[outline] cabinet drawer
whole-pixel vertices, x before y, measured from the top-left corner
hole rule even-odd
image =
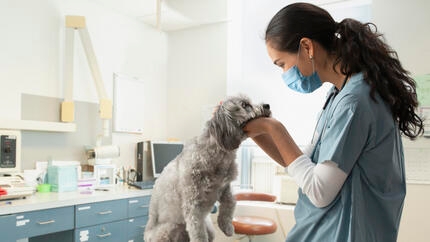
[[[104,224],[87,227],[81,228],[75,230],[74,242],[79,242],[83,241],[90,242],[95,242],[99,241],[108,242],[117,242],[126,241],[126,236],[127,238],[126,232],[127,220],[123,220],[121,221],[113,222]]]
[[[2,241],[16,241],[18,238],[19,240],[18,234],[15,223],[16,219],[14,218],[17,216],[13,215],[4,215],[0,216],[0,231],[7,231],[1,234]]]
[[[128,217],[135,217],[142,216],[146,216],[148,215],[150,199],[150,196],[142,196],[144,197],[133,198],[128,200]]]
[[[36,236],[44,234],[48,234],[61,231],[70,230],[74,228],[74,210],[73,206],[69,206],[71,207],[56,208],[23,213],[15,214],[13,223],[15,226],[15,230],[19,238],[24,238]]]
[[[76,219],[76,228],[88,226],[115,221],[127,218],[127,199],[122,199],[120,200],[109,201],[103,202],[93,203],[89,204],[77,205],[75,209]]]
[[[128,219],[127,230],[128,242],[143,242],[143,236],[146,224],[148,220],[148,216],[144,216],[140,217],[132,218]]]

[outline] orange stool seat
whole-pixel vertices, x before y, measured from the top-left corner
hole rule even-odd
[[[252,235],[261,235],[274,233],[276,231],[277,227],[276,223],[272,220],[271,219],[253,216],[235,216],[232,221],[235,231],[235,233],[239,234]]]
[[[244,193],[236,193],[234,196],[237,201],[245,200],[250,201],[260,201],[273,202],[276,200],[276,196],[270,194],[264,193],[251,192],[253,193],[242,192]]]

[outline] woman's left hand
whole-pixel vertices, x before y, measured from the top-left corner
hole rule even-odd
[[[276,122],[278,122],[276,119],[268,117],[260,117],[262,118],[257,118],[250,121],[244,126],[243,130],[247,135],[248,137],[253,138],[267,133],[271,125],[272,125]]]

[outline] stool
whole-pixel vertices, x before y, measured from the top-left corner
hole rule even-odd
[[[251,236],[260,235],[265,235],[273,233],[277,230],[277,226],[275,222],[271,219],[257,216],[234,216],[232,223],[236,232],[234,233],[243,235],[248,238],[250,242],[251,242]],[[245,200],[252,201],[259,201],[274,202],[277,197],[269,194],[262,193],[246,192],[248,193],[238,193],[234,195],[237,201]]]

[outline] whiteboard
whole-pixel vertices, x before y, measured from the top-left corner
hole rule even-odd
[[[138,78],[127,76],[128,75],[114,73],[113,100],[114,104],[113,111],[113,132],[138,133],[143,133],[144,115],[144,81]]]

